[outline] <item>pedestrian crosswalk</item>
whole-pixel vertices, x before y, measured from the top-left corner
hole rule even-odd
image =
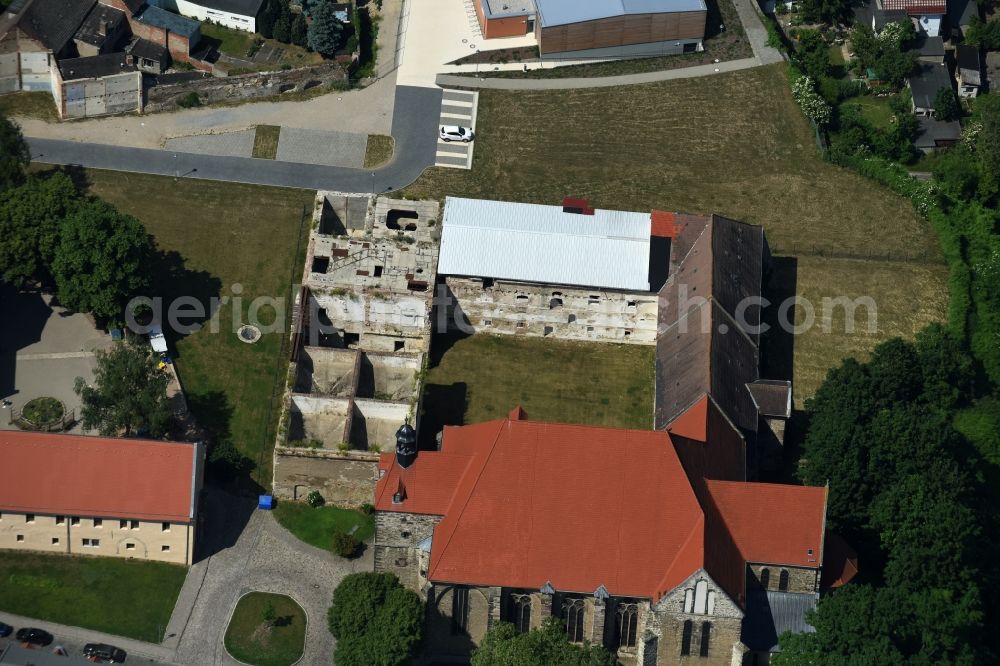
[[[475,133],[478,98],[478,92],[445,89],[442,96],[440,119],[439,125],[455,125],[472,128]],[[445,142],[439,138],[437,147],[435,165],[445,167],[471,169],[475,141],[468,143],[454,142]]]

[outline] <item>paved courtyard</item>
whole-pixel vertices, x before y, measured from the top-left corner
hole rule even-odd
[[[246,130],[213,134],[201,134],[168,139],[165,143],[164,147],[169,150],[187,153],[238,157],[252,157],[256,132],[255,128]]]
[[[362,168],[364,164],[367,142],[367,134],[283,127],[279,136],[276,159],[282,161],[309,164]]]
[[[0,429],[15,428],[10,423],[10,409],[20,410],[27,401],[40,396],[50,396],[61,400],[68,410],[79,410],[81,402],[72,389],[77,376],[91,382],[96,364],[95,351],[109,347],[112,343],[109,335],[95,327],[89,316],[82,314],[73,314],[58,306],[50,307],[51,297],[32,293],[18,293],[4,285],[0,290],[0,309],[4,314],[4,326],[0,327],[0,397],[12,401],[12,408],[0,411]]]

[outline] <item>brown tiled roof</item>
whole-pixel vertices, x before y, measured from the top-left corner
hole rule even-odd
[[[765,416],[788,418],[791,416],[791,401],[792,391],[791,382],[787,381],[759,379],[747,385],[758,411]]]
[[[741,309],[744,299],[760,296],[766,248],[762,228],[714,215],[710,218],[689,217],[674,239],[671,261],[674,271],[659,293],[658,337],[656,355],[656,390],[655,425],[662,429],[705,395],[712,395],[725,413],[739,428],[756,431],[757,413],[746,384],[758,378],[758,334],[755,329],[760,322],[760,308],[756,305]]]

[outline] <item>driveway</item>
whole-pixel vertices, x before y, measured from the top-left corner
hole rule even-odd
[[[278,524],[271,513],[253,510],[253,502],[211,490],[206,496],[204,508],[208,519],[202,531],[205,535],[203,544],[211,548],[213,539],[221,549],[192,567],[170,621],[164,646],[176,649],[172,661],[193,666],[227,665],[236,664],[224,651],[223,640],[229,618],[239,598],[247,592],[258,591],[285,594],[294,599],[305,611],[307,618],[306,646],[301,665],[331,665],[334,641],[327,628],[326,615],[334,590],[343,577],[351,573],[373,570],[373,559],[370,550],[356,560],[346,560],[303,543]],[[248,512],[249,520],[232,544],[226,544],[226,534],[238,530]]]

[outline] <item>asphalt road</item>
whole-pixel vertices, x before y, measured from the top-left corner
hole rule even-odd
[[[437,142],[437,126],[440,110],[442,90],[407,86],[396,86],[392,132],[395,141],[395,155],[391,163],[379,169],[372,170],[303,164],[262,159],[210,156],[155,149],[133,148],[31,137],[27,138],[33,161],[51,164],[68,165],[170,176],[313,189],[325,189],[354,192],[382,192],[402,188],[416,180],[425,169],[434,164]]]

